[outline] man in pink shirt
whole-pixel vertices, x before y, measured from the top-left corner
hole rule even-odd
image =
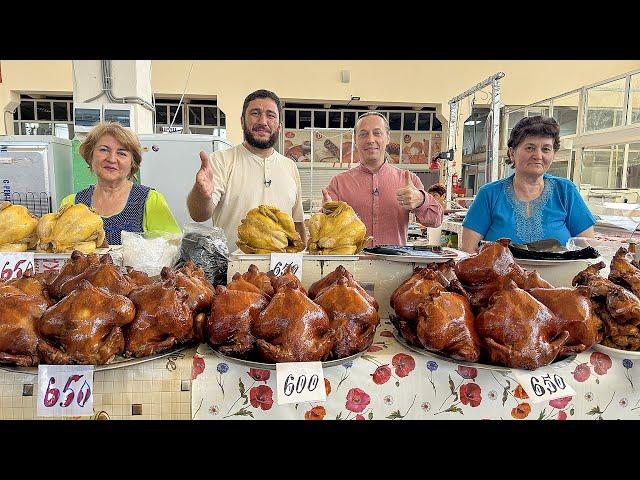
[[[443,209],[433,196],[426,192],[420,179],[412,172],[395,167],[389,163],[386,148],[390,140],[390,129],[387,118],[376,112],[367,112],[359,118],[355,126],[355,145],[360,157],[360,164],[350,170],[334,176],[327,187],[322,190],[324,201],[337,200],[344,201],[352,207],[366,226],[367,234],[374,237],[373,246],[382,244],[397,245],[406,245],[409,216],[409,212],[413,212],[421,224],[432,227],[441,225],[443,217]]]

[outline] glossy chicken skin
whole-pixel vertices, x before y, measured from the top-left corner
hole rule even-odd
[[[72,252],[69,260],[65,263],[60,271],[53,281],[50,284],[49,293],[55,298],[62,298],[63,296],[61,290],[64,283],[83,274],[89,267],[100,263],[100,257],[96,254],[88,254],[86,255],[77,250]]]
[[[257,339],[256,344],[261,355],[268,362],[282,362],[319,361],[327,359],[331,352],[334,341],[328,317],[323,308],[316,304],[297,288],[288,285],[278,290],[268,306],[260,315],[254,326],[254,332]]]
[[[602,336],[603,325],[601,320],[594,311],[590,297],[591,293],[589,287],[579,287],[575,288],[535,288],[528,291],[532,296],[542,303],[559,319],[560,329],[569,331],[570,337],[560,351],[560,356],[582,352],[601,340]]]
[[[127,280],[135,286],[139,286],[148,285],[154,282],[148,275],[148,274],[144,272],[138,271],[129,266],[125,266],[127,272],[124,276]]]
[[[415,325],[418,315],[418,305],[423,302],[432,291],[445,291],[445,285],[448,285],[448,281],[438,272],[427,268],[418,269],[408,280],[397,288],[392,294],[390,298],[390,303],[396,314],[404,320],[410,321]]]
[[[583,285],[589,288],[591,293],[591,298],[595,300],[596,310],[601,319],[605,322],[605,316],[610,316],[613,321],[622,324],[629,324],[636,325],[640,324],[640,299],[632,293],[624,288],[600,276],[598,272],[606,266],[603,262],[591,265],[576,275],[571,283],[575,286]]]
[[[354,285],[353,279],[343,276],[338,279],[335,283],[323,289],[314,302],[321,306],[328,315],[331,328],[334,332],[335,343],[332,350],[333,358],[342,358],[368,349],[372,344],[376,328],[379,323],[379,317],[376,309],[361,293]]]
[[[54,305],[55,301],[50,298],[48,291],[48,287],[45,281],[45,276],[41,274],[33,275],[26,274],[21,277],[4,282],[5,283],[0,282],[0,293],[2,293],[4,287],[13,287],[28,295],[41,298],[47,302],[48,306]]]
[[[269,298],[273,296],[274,292],[270,277],[264,272],[260,272],[257,266],[252,264],[248,267],[248,271],[241,275],[248,282],[254,285],[264,293],[269,296]]]
[[[237,271],[232,278],[232,282],[228,284],[226,288],[230,290],[235,290],[255,293],[269,298],[259,287],[254,284],[249,282]]]
[[[255,339],[252,328],[259,315],[269,303],[267,297],[259,291],[250,291],[229,288],[217,285],[215,298],[213,303],[211,316],[207,322],[207,336],[209,343],[217,347],[222,354],[245,357],[252,351],[255,345]],[[254,285],[247,282],[238,272],[229,287],[246,284],[253,289],[259,290]]]
[[[341,278],[348,278],[350,286],[357,289],[364,298],[377,310],[379,309],[379,305],[375,298],[368,294],[353,278],[350,272],[345,269],[341,264],[331,273],[311,285],[308,293],[309,299],[314,299],[325,289],[333,285]]]
[[[283,288],[287,286],[294,288],[298,288],[304,295],[308,295],[306,290],[296,275],[292,272],[291,266],[287,266],[282,275],[278,276],[274,275],[272,271],[268,272],[267,275],[269,276],[274,292],[276,292]]]
[[[471,306],[466,298],[460,294],[444,291],[435,290],[418,308],[418,317],[416,329],[416,334],[420,343],[424,348],[443,352],[452,358],[466,361],[475,362],[480,359],[481,351],[481,343],[474,325],[474,317]]]
[[[55,364],[77,363],[82,364],[106,364],[116,355],[123,352],[125,344],[122,327],[132,322],[135,314],[135,308],[133,302],[124,296],[112,294],[94,286],[84,280],[73,292],[45,312],[38,324],[38,328],[42,339],[38,345],[38,351],[44,363]]]
[[[0,363],[7,363],[26,367],[38,365],[37,345],[39,341],[39,336],[37,330],[37,323],[50,305],[49,299],[39,295],[29,295],[14,285],[0,284]]]
[[[63,269],[51,286],[50,290],[53,296],[57,298],[62,298],[75,290],[82,281],[86,280],[96,287],[105,289],[114,294],[126,296],[137,286],[122,274],[119,266],[114,265],[110,255],[103,255],[96,264],[94,261],[94,253],[82,258],[85,255],[78,251],[74,251],[69,262],[63,267]],[[79,268],[73,265],[69,265],[69,272],[66,272],[67,264],[79,261],[80,267],[88,263],[90,264],[85,268],[78,272]],[[88,260],[87,257],[93,257]]]
[[[189,294],[182,288],[177,288],[174,278],[135,288],[129,296],[136,308],[135,318],[131,324],[126,327],[125,332],[126,344],[124,353],[128,356],[141,357],[162,352],[177,345],[189,342],[195,337],[194,314],[187,304]]]
[[[163,280],[174,279],[177,287],[185,290],[188,295],[186,302],[188,307],[194,312],[201,312],[205,310],[210,310],[215,295],[214,288],[204,275],[204,271],[200,268],[196,268],[192,261],[189,260],[184,266],[175,272],[169,267],[164,267],[161,272],[161,277]]]
[[[494,294],[490,301],[488,308],[478,315],[475,322],[476,329],[483,342],[483,347],[491,363],[512,368],[522,368],[531,370],[553,362],[568,339],[570,333],[562,327],[562,323],[549,309],[525,291],[519,288],[512,282],[500,291]]]
[[[512,280],[518,285],[523,285],[526,279],[525,271],[517,265],[508,247],[510,240],[506,239],[501,239],[496,242],[483,244],[478,254],[462,260],[455,265],[454,269],[457,277],[468,292],[471,305],[478,310],[486,307],[492,295],[503,288],[508,280]]]
[[[614,256],[611,262],[609,277],[609,280],[628,289],[635,295],[640,297],[640,269],[633,265],[634,257],[632,253],[631,255],[625,247],[620,247]]]

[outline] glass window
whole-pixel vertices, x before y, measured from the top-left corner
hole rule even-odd
[[[640,122],[640,74],[636,74],[631,77],[631,84],[630,97],[629,101],[631,110],[631,123],[636,123]]]
[[[542,115],[540,116],[549,116],[549,104],[547,103],[543,103],[545,104],[541,104],[533,105],[529,107],[528,108],[527,116],[530,117]]]
[[[578,113],[579,93],[577,92],[572,94],[558,98],[553,100],[553,118],[560,124],[560,136],[573,135],[577,133],[577,119]]]
[[[431,114],[429,113],[419,113],[418,116],[418,130],[421,131],[429,131],[430,129],[431,118]]]
[[[328,127],[331,128],[340,128],[341,126],[341,113],[338,111],[329,111],[328,115],[329,119],[329,123]]]
[[[325,111],[314,111],[313,113],[314,123],[314,127],[319,128],[325,128],[327,127],[326,118],[327,112]]]
[[[21,120],[35,120],[34,102],[29,100],[21,101],[20,108],[21,112],[20,116]]]
[[[203,106],[204,118],[204,125],[213,126],[218,126],[218,121],[217,114],[218,108],[214,106]]]
[[[293,129],[297,128],[296,121],[296,111],[294,110],[285,110],[285,128],[289,128]]]
[[[52,135],[52,123],[36,123],[22,122],[21,134],[26,135]]]
[[[54,110],[53,115],[54,113],[54,120],[67,121],[68,121],[67,102],[53,102]]]
[[[586,110],[585,131],[591,131],[605,129],[623,125],[625,121],[623,109],[626,79],[622,78],[621,79],[588,89],[586,95]]]
[[[627,188],[640,188],[640,143],[633,143],[629,145],[628,164],[627,169]]]
[[[508,113],[507,130],[507,139],[506,141],[507,143],[510,136],[511,132],[515,126],[524,116],[524,110],[518,110]],[[506,148],[506,142],[505,146]]]
[[[389,117],[389,122],[391,131],[392,130],[402,130],[401,122],[402,114],[398,112],[390,112]]]
[[[624,151],[624,145],[617,145],[598,147],[592,147],[583,151],[582,162],[581,177],[580,182],[583,184],[591,184],[592,186],[606,188],[621,188],[622,184],[622,175]]]
[[[14,127],[13,134],[16,135],[20,134],[20,123],[18,122],[14,122]]]
[[[412,113],[404,113],[403,116],[403,130],[406,131],[414,131],[416,127],[416,113],[410,112]]]
[[[47,101],[48,102],[37,102],[37,120],[52,120],[51,102]]]
[[[301,110],[297,113],[299,113],[299,124],[298,128],[301,129],[311,127],[311,111],[305,110]]]
[[[355,126],[355,112],[343,112],[343,128],[354,128]]]
[[[173,121],[173,125],[181,125],[183,124],[182,113],[182,106],[180,106],[179,111],[177,106],[170,106],[169,109],[169,113],[168,124],[171,124]],[[174,116],[176,115],[176,111],[178,112],[176,117],[174,122]]]
[[[432,131],[442,131],[442,125],[441,123],[435,114],[433,114],[432,119]]]
[[[189,105],[188,108],[189,121],[189,125],[201,125],[202,123],[202,107],[198,106],[193,106]]]
[[[165,105],[157,105],[156,103],[155,122],[156,124],[165,125],[169,123],[167,119],[167,106]]]
[[[553,161],[548,171],[549,174],[560,177],[568,178],[568,173],[569,159],[571,156],[571,150],[561,150],[556,153]]]
[[[73,104],[71,101],[69,104],[69,119],[72,123],[74,120],[74,111]]]
[[[19,120],[19,116],[20,108],[16,108],[14,112],[13,111],[13,116],[14,120]]]
[[[61,138],[72,139],[72,135],[71,137],[72,132],[69,127],[73,125],[71,125],[66,123],[56,123],[54,126],[54,135]]]
[[[226,125],[226,117],[224,113],[220,110],[219,111],[219,126],[221,127],[225,127]],[[225,130],[225,136],[226,134],[226,128]]]

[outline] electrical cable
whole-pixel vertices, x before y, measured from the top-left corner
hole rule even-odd
[[[179,111],[187,88],[191,73],[192,70],[195,62],[192,62],[185,84],[179,103],[173,118],[170,124],[169,128],[170,130],[175,120]]]

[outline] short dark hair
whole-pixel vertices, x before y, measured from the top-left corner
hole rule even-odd
[[[554,151],[557,152],[560,148],[560,127],[556,120],[550,117],[540,116],[534,116],[532,117],[525,117],[517,123],[511,132],[507,145],[510,148],[516,149],[527,137],[537,137],[552,138]],[[511,168],[515,168],[513,161],[507,152],[507,158],[504,163],[511,165]]]
[[[242,113],[243,119],[248,105],[252,100],[260,98],[269,98],[275,102],[278,110],[278,115],[280,118],[282,109],[282,104],[280,98],[274,93],[270,91],[264,89],[260,89],[249,94],[245,99],[243,104]]]

